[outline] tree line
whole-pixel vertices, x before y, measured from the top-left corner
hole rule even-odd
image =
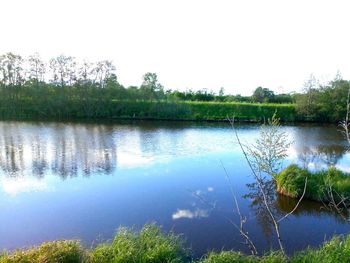
[[[22,95],[28,96],[32,93],[36,95],[38,94],[30,89],[45,88],[49,89],[52,94],[57,87],[63,89],[70,88],[65,92],[72,93],[79,93],[79,98],[87,99],[87,95],[93,98],[106,97],[119,100],[123,99],[132,100],[146,100],[203,101],[242,102],[292,103],[293,100],[290,94],[281,94],[277,95],[269,89],[258,87],[252,96],[231,95],[226,94],[223,86],[217,94],[212,91],[205,89],[194,91],[190,89],[183,91],[167,89],[159,82],[157,74],[149,72],[143,76],[143,80],[140,86],[133,86],[125,87],[117,81],[116,67],[111,60],[103,60],[95,62],[84,61],[78,61],[75,57],[62,55],[52,58],[47,63],[36,53],[26,58],[17,54],[7,53],[0,56],[0,88],[9,88],[14,98],[21,92],[21,88],[26,88],[26,92]]]
[[[62,55],[53,58],[45,62],[37,53],[25,58],[17,54],[7,53],[0,56],[0,109],[7,116],[17,116],[25,104],[27,115],[34,115],[40,112],[40,116],[56,116],[60,112],[68,112],[59,108],[75,107],[76,111],[80,110],[79,116],[108,116],[109,107],[114,107],[113,102],[139,101],[156,102],[168,102],[175,103],[184,101],[223,102],[291,104],[295,106],[296,112],[296,119],[309,121],[332,122],[342,121],[345,115],[347,92],[350,86],[349,81],[345,80],[338,74],[335,79],[326,84],[320,84],[313,75],[305,84],[302,93],[275,94],[271,89],[260,87],[256,88],[251,96],[246,96],[226,94],[223,86],[218,93],[204,89],[196,91],[190,90],[183,91],[167,89],[160,83],[157,74],[149,72],[144,75],[140,86],[132,86],[126,87],[119,83],[116,68],[112,61],[106,60],[91,62],[85,60],[79,61],[75,57]]]

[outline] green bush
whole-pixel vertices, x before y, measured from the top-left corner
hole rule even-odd
[[[327,168],[329,169],[312,173],[306,169],[302,169],[296,165],[290,165],[276,176],[277,191],[282,194],[295,198],[301,197],[304,189],[306,177],[307,179],[307,184],[305,193],[305,197],[312,200],[326,202],[331,201],[331,194],[336,201],[340,201],[340,197],[350,197],[350,176],[347,174],[333,167]]]

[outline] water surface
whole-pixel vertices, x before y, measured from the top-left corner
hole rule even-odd
[[[227,170],[238,198],[241,211],[247,218],[246,228],[260,251],[278,248],[270,223],[259,202],[254,187],[248,187],[254,181],[233,134],[232,129],[226,124],[209,124],[166,122],[141,122],[110,124],[52,123],[30,122],[0,122],[0,249],[12,249],[28,246],[55,239],[80,239],[88,246],[111,239],[119,226],[131,226],[139,230],[145,223],[156,222],[163,226],[164,230],[183,234],[197,257],[209,250],[234,249],[248,252],[238,232],[227,219],[238,222],[228,183],[222,164]],[[347,151],[347,145],[336,126],[299,125],[282,127],[294,142],[288,151],[288,157],[284,165],[294,162],[311,169],[322,169],[332,165],[350,172],[350,155]],[[304,200],[293,215],[283,222],[281,231],[288,253],[302,249],[309,245],[316,246],[335,234],[346,234],[350,229],[350,224],[340,216],[322,208],[320,204]],[[258,137],[259,128],[255,125],[237,125],[237,131],[244,142],[252,142]],[[282,215],[294,208],[295,200],[273,195],[278,213]]]

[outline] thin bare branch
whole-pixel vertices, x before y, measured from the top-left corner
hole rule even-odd
[[[235,192],[229,175],[226,169],[221,160],[220,161],[220,162],[225,172],[225,175],[229,185],[231,194],[234,200],[234,201],[238,215],[239,215],[240,221],[239,231],[240,233],[246,241],[246,243],[249,247],[253,255],[257,255],[258,253],[256,247],[253,242],[249,236],[247,231],[244,230],[244,223],[246,222],[246,218],[242,216],[240,209]]]
[[[277,221],[279,223],[285,219],[290,215],[294,213],[303,199],[306,192],[307,184],[307,178],[306,176],[305,181],[304,188],[302,196],[300,197],[297,203],[293,209],[288,213],[281,218]]]

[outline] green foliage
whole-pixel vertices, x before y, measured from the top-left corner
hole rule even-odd
[[[259,256],[245,255],[239,252],[233,251],[221,251],[223,252],[216,253],[214,252],[210,253],[202,260],[198,263],[231,263],[233,262],[242,263],[284,263],[288,262],[288,258],[285,256],[280,252],[271,252],[265,255],[261,256]]]
[[[315,84],[316,80],[312,79],[307,82],[306,87],[305,93],[296,95],[296,108],[299,119],[314,121],[325,122],[337,122],[342,121],[345,117],[346,112],[347,96],[348,91],[350,87],[350,82],[345,80],[340,79],[336,79],[330,82],[329,84],[321,86],[317,84]]]
[[[0,118],[5,119],[31,119],[35,118],[40,119],[110,119],[117,118],[156,119],[187,120],[211,120],[220,121],[225,120],[229,116],[235,116],[237,120],[250,121],[262,121],[272,116],[276,110],[282,121],[295,121],[295,109],[293,104],[262,104],[240,103],[204,102],[184,102],[176,101],[119,99],[126,96],[122,87],[115,82],[112,87],[110,82],[105,89],[91,87],[87,90],[83,87],[59,87],[38,84],[35,89],[30,86],[22,88],[18,91],[7,88],[0,89]]]
[[[253,103],[254,102],[258,102],[263,103],[272,102],[275,95],[274,96],[274,92],[266,88],[265,88],[260,87],[256,88],[252,96]]]
[[[274,115],[268,119],[268,123],[261,126],[260,131],[259,137],[254,144],[247,145],[246,147],[247,156],[256,176],[260,177],[261,172],[265,173],[275,178],[275,175],[281,168],[283,160],[287,157],[287,150],[291,144],[287,134],[280,129],[280,120],[276,116],[276,114],[272,114]]]
[[[126,228],[120,228],[112,243],[100,245],[91,252],[90,258],[90,262],[106,262],[121,263],[125,262],[146,263],[167,263],[165,262],[178,263],[185,262],[187,256],[187,252],[183,247],[183,241],[180,237],[175,235],[172,233],[166,234],[162,233],[161,229],[153,225],[147,225],[138,233]]]
[[[68,263],[83,262],[86,252],[78,241],[56,241],[44,243],[38,247],[36,247],[26,250],[18,250],[10,254],[5,254],[1,257],[0,255],[0,263],[64,263]]]
[[[345,263],[349,262],[350,258],[350,235],[344,238],[340,237],[335,237],[331,240],[327,242],[321,247],[318,249],[308,249],[304,251],[297,253],[291,258],[290,262],[293,263],[331,263],[335,262],[340,263]]]
[[[202,263],[229,263],[233,262],[242,263],[253,263],[258,262],[258,258],[254,256],[247,256],[239,252],[231,251],[223,251],[219,253],[217,253],[213,252],[208,254],[208,256],[201,261],[199,262]]]
[[[295,121],[295,106],[291,104],[286,105],[280,104],[252,104],[251,97],[225,95],[222,87],[218,95],[205,89],[196,91],[188,90],[183,92],[179,91],[165,90],[159,82],[157,74],[148,72],[143,77],[143,81],[140,87],[134,86],[126,88],[118,82],[115,67],[112,62],[107,60],[91,63],[87,61],[79,62],[74,57],[62,55],[50,59],[48,64],[43,61],[37,53],[26,58],[10,53],[0,55],[0,119],[7,119],[89,119],[140,118],[186,120],[224,120],[228,117],[235,116],[238,120],[253,121],[261,121],[270,117],[277,110],[282,121]],[[273,92],[267,89],[262,89],[270,99],[264,102],[291,102],[291,96],[285,94],[278,99],[272,101]]]
[[[224,120],[228,117],[235,117],[235,120],[242,121],[263,121],[266,119],[271,118],[276,111],[278,116],[283,121],[295,121],[295,110],[294,105],[286,104],[264,104],[242,103],[231,103],[209,102],[192,102],[187,104],[191,108],[192,115],[191,117],[195,119],[208,120]]]
[[[350,176],[347,174],[340,171],[333,167],[327,168],[329,169],[312,173],[306,169],[302,169],[296,165],[290,165],[276,176],[277,191],[282,194],[295,198],[301,197],[305,184],[305,180],[307,177],[307,183],[305,195],[306,198],[317,201],[330,202],[332,198],[336,199],[333,201],[340,201],[341,197],[350,197]]]

